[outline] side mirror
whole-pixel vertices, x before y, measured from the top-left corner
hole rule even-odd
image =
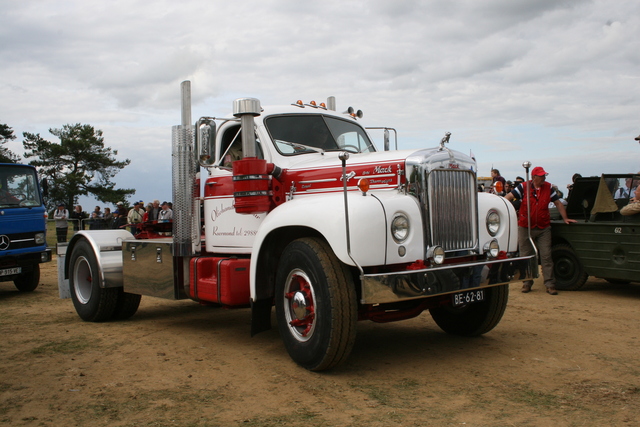
[[[389,130],[385,128],[384,131],[384,151],[389,151],[390,147],[390,139]]]
[[[43,178],[41,182],[41,186],[43,197],[48,197],[49,194],[48,189],[48,182],[46,178]]]
[[[203,167],[208,167],[212,165],[215,160],[215,154],[216,124],[213,118],[203,117],[196,122],[196,151],[198,158],[198,163]]]

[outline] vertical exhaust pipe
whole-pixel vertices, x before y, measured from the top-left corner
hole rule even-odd
[[[197,165],[194,146],[195,127],[191,122],[191,88],[190,81],[183,81],[181,85],[181,95],[182,107],[181,112],[182,124],[172,128],[172,180],[173,218],[173,230],[174,256],[185,257],[192,256],[200,251],[200,216],[199,201],[197,195],[196,179]]]

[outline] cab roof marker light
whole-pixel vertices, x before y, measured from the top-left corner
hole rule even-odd
[[[294,103],[290,105],[296,106],[302,108],[304,108],[304,105],[302,100],[298,100]]]

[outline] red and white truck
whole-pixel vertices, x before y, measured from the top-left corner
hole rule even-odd
[[[224,118],[204,117],[192,124],[190,82],[182,82],[182,124],[173,128],[173,223],[144,223],[136,236],[124,230],[79,231],[71,240],[67,249],[60,286],[67,284],[77,312],[84,321],[100,321],[129,318],[137,311],[141,295],[195,301],[229,307],[250,307],[252,335],[270,328],[273,305],[281,337],[290,356],[297,364],[314,371],[329,369],[346,360],[353,347],[358,320],[387,322],[411,318],[428,309],[435,322],[447,333],[471,336],[487,333],[499,323],[507,303],[509,282],[538,275],[535,258],[518,256],[516,215],[510,203],[501,197],[477,191],[476,162],[468,156],[448,148],[449,133],[434,149],[379,151],[358,121],[360,111],[335,112],[335,98],[329,98],[326,105],[296,103],[277,107],[262,107],[256,98],[234,100],[233,115]],[[385,149],[389,145],[385,128]]]

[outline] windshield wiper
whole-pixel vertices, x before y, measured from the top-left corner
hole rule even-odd
[[[303,150],[307,150],[317,152],[321,154],[325,154],[325,150],[324,150],[320,148],[309,146],[302,144],[290,142],[289,141],[277,140],[278,143],[280,143],[293,147],[294,149]]]

